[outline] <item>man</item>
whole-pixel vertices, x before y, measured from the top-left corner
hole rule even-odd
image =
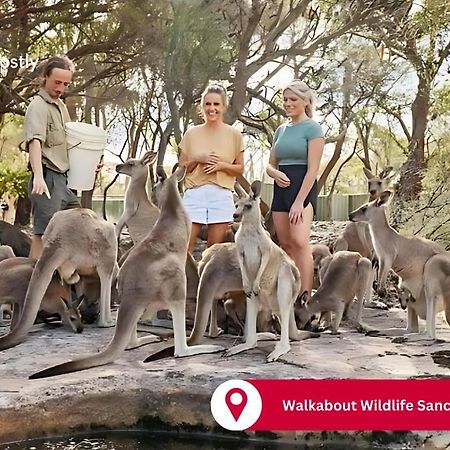
[[[74,69],[73,63],[66,56],[56,56],[48,59],[43,68],[43,78],[39,92],[32,100],[26,111],[24,128],[26,141],[26,147],[29,153],[29,160],[33,175],[29,187],[29,194],[32,206],[33,222],[33,232],[30,257],[38,259],[41,255],[43,247],[42,242],[42,236],[53,214],[60,210],[80,206],[75,194],[67,188],[67,172],[69,168],[68,152],[64,124],[71,120],[65,105],[60,98],[72,80]]]

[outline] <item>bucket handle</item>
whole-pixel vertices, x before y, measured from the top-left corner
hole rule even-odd
[[[82,142],[80,142],[72,146],[67,148],[67,150],[69,150],[79,146],[79,144],[80,146]]]

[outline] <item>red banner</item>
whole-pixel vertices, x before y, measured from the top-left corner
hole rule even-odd
[[[413,431],[426,430],[450,430],[450,379],[402,380],[330,380],[260,380],[250,379],[246,380],[229,380],[217,388],[211,401],[211,410],[217,422],[227,429],[238,430],[246,429],[279,431],[286,430],[409,430]]]

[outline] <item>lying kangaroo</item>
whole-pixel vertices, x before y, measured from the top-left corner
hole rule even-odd
[[[239,264],[241,271],[244,292],[247,296],[246,305],[246,341],[227,350],[226,355],[232,355],[256,347],[257,343],[256,322],[258,309],[270,309],[279,315],[281,324],[281,334],[273,352],[268,355],[268,361],[274,361],[290,350],[289,338],[297,340],[305,339],[316,335],[309,332],[297,330],[295,322],[293,306],[300,290],[300,274],[295,264],[285,252],[272,241],[268,233],[262,225],[259,205],[261,184],[258,180],[251,185],[252,195],[250,196],[239,191],[240,199],[237,204],[234,216],[234,221],[241,221],[241,225],[236,234],[235,238]]]
[[[0,245],[0,261],[2,261],[9,258],[13,258],[16,256],[15,255],[12,249],[9,245]],[[6,310],[9,314],[12,314],[11,305],[5,303],[0,305],[0,323],[3,324],[4,322],[4,314]]]
[[[29,257],[31,242],[31,238],[16,226],[2,220],[0,220],[0,244],[9,245],[13,249],[15,256]]]
[[[13,249],[8,245],[0,245],[0,261],[2,261],[9,258],[14,258],[16,255],[14,253]]]
[[[418,333],[419,329],[417,316],[426,320],[426,334],[429,339],[435,339],[435,317],[437,312],[445,310],[447,322],[450,323],[450,256],[442,247],[432,241],[416,237],[407,238],[401,235],[390,226],[387,220],[385,210],[392,197],[392,192],[384,191],[377,200],[367,203],[350,214],[350,220],[357,222],[368,222],[375,250],[380,263],[379,287],[384,288],[389,270],[391,269],[401,278],[401,285],[407,289],[415,300],[414,302],[408,302],[408,321],[406,330],[384,330],[384,334],[391,335],[401,335],[407,333]],[[414,340],[422,338],[420,334],[415,336],[409,336]]]
[[[118,280],[118,292],[121,299],[114,336],[106,348],[101,353],[53,367],[34,374],[29,378],[41,378],[81,370],[106,364],[113,362],[126,348],[153,342],[159,339],[155,336],[137,337],[137,322],[146,310],[154,313],[162,308],[171,310],[174,326],[175,356],[186,356],[224,350],[216,345],[187,346],[185,326],[185,309],[186,287],[185,266],[191,223],[185,210],[176,183],[185,176],[185,167],[180,167],[166,180],[162,195],[161,214],[156,224],[146,238],[134,247],[119,271]]]
[[[331,328],[333,332],[337,333],[344,312],[352,303],[354,298],[357,297],[357,309],[354,321],[356,326],[360,326],[364,297],[370,301],[372,290],[372,265],[370,260],[355,252],[339,251],[330,256],[323,258],[320,271],[321,284],[315,294],[309,299],[306,291],[301,295],[299,305],[296,309],[296,314],[301,326],[310,320],[312,315],[319,312],[334,312],[335,314]]]
[[[14,306],[11,324],[11,331],[17,327],[22,310],[28,285],[37,261],[31,258],[18,257],[5,260],[0,262],[0,304],[11,304]],[[61,318],[63,323],[69,326],[75,331],[79,333],[83,330],[83,327],[78,309],[67,300],[70,296],[69,291],[61,282],[58,274],[53,274],[52,278],[42,299],[39,309],[51,314],[58,314]]]
[[[35,267],[28,287],[21,317],[17,326],[6,336],[0,338],[0,350],[12,347],[23,341],[35,319],[45,292],[52,278],[54,271],[58,270],[61,278],[69,284],[77,282],[82,274],[90,275],[97,272],[101,282],[101,292],[99,326],[107,327],[112,325],[110,309],[111,283],[116,270],[117,244],[113,225],[101,219],[91,209],[77,208],[57,212],[50,221],[42,238],[43,244],[43,252]]]
[[[335,247],[335,251],[345,250],[358,252],[363,256],[372,260],[375,255],[373,245],[368,226],[366,223],[356,223],[350,222],[345,227],[341,237],[336,240]],[[396,174],[392,167],[387,167],[377,176],[373,174],[370,170],[365,167],[363,169],[368,181],[369,202],[375,200],[388,186],[392,181],[396,175]]]

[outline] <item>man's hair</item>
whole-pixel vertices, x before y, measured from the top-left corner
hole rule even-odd
[[[58,55],[49,58],[41,62],[38,69],[40,74],[38,78],[34,80],[33,84],[38,85],[42,87],[45,86],[45,81],[46,77],[50,76],[53,70],[58,68],[59,69],[68,70],[74,73],[75,71],[75,67],[72,61],[67,57],[63,55]]]
[[[70,59],[65,56],[53,56],[47,60],[43,68],[43,77],[50,76],[53,69],[57,68],[71,71],[72,73],[75,71],[75,67],[73,63]]]

